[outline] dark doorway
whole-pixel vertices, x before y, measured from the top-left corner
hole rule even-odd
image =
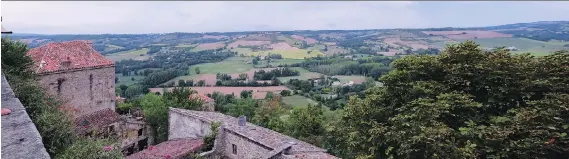
[[[127,148],[127,156],[130,155],[134,153],[134,145],[135,144],[131,145]]]
[[[146,138],[144,139],[139,141],[138,144],[139,151],[143,150],[147,147],[148,141],[148,139]]]

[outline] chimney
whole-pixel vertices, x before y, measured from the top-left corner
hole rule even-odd
[[[246,116],[240,116],[238,119],[238,125],[241,126],[245,126],[247,121],[246,118]]]

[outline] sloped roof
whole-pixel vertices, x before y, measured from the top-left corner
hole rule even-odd
[[[89,41],[78,40],[76,41],[50,43],[37,48],[32,49],[26,54],[31,57],[34,62],[36,73],[43,73],[60,71],[67,70],[87,68],[109,66],[114,66],[114,63],[103,56],[92,48]]]
[[[291,147],[292,154],[301,154],[311,156],[318,158],[337,158],[333,156],[326,153],[326,150],[310,144],[277,132],[263,127],[252,124],[247,122],[245,126],[238,126],[238,119],[221,113],[215,112],[195,111],[176,108],[170,108],[170,111],[174,111],[179,113],[183,115],[187,115],[199,118],[202,120],[213,122],[213,121],[223,123],[225,131],[230,131],[250,139],[264,146],[268,147],[272,149],[276,149],[282,146],[287,144],[294,143]]]
[[[203,147],[204,143],[203,139],[177,139],[175,140],[169,140],[153,146],[149,146],[148,148],[133,154],[126,157],[126,159],[139,159],[148,158],[152,159],[173,158],[171,159],[177,158],[181,158],[189,153],[193,153],[199,150]]]
[[[113,123],[121,120],[121,119],[120,115],[113,110],[109,108],[94,112],[90,114],[84,115],[77,118],[76,118],[74,122],[76,126],[76,131],[79,133],[85,133],[95,128],[96,129],[103,128],[103,127]]]
[[[196,99],[200,100],[205,103],[211,102],[215,102],[213,101],[215,100],[203,94],[199,93],[193,93],[195,94],[191,94],[189,98],[192,99]]]

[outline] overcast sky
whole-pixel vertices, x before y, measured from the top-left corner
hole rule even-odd
[[[500,2],[406,2],[402,1],[392,2],[381,1],[369,2],[320,2],[316,1],[306,2],[223,2],[219,1],[203,2],[183,2],[179,1],[163,2],[150,1],[144,2],[45,2],[1,1],[2,25],[9,30],[19,33],[66,34],[132,33],[202,32],[253,31],[348,29],[418,28],[433,27],[464,27],[497,25],[524,22],[569,20],[569,2],[524,2],[520,1]]]

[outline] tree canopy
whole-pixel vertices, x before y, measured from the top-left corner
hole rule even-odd
[[[392,64],[393,70],[380,78],[384,87],[374,87],[366,91],[365,99],[352,98],[346,107],[343,118],[330,129],[327,142],[332,152],[341,157],[374,158],[569,158],[569,139],[567,135],[569,128],[569,67],[569,55],[566,50],[542,57],[534,57],[527,54],[512,54],[503,48],[488,52],[482,51],[478,45],[470,40],[459,44],[450,45],[439,55],[427,55],[407,56],[397,60]]]

